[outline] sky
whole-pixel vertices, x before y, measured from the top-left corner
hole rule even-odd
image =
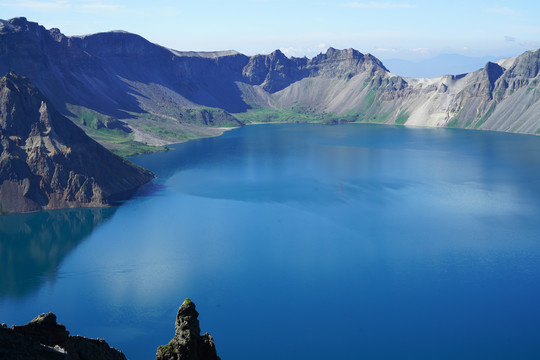
[[[59,28],[65,35],[80,35],[113,30],[123,30],[138,34],[155,43],[177,50],[205,51],[233,49],[248,55],[267,54],[278,48],[289,56],[314,56],[331,46],[337,48],[354,48],[364,53],[370,53],[382,59],[396,58],[410,60],[431,58],[439,54],[458,54],[475,57],[486,56],[516,56],[527,50],[540,48],[540,0],[491,1],[379,0],[370,1],[264,0],[157,0],[149,1],[129,0],[0,0],[0,19],[6,20],[14,17],[23,16],[48,28]]]

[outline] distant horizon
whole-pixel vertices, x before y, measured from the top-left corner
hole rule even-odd
[[[497,55],[492,54],[482,55],[472,55],[462,54],[455,52],[443,52],[430,55],[426,57],[416,58],[412,59],[408,58],[404,58],[394,55],[384,54],[380,56],[373,52],[366,51],[361,48],[350,46],[337,47],[331,44],[327,45],[323,48],[322,47],[315,52],[303,55],[291,54],[289,49],[279,47],[263,52],[254,52],[256,53],[245,52],[235,48],[195,49],[181,49],[168,46],[151,40],[139,33],[122,29],[113,29],[88,33],[73,34],[67,33],[60,27],[56,26],[47,26],[38,21],[23,15],[6,18],[0,18],[0,20],[8,21],[17,18],[26,18],[28,22],[32,22],[44,27],[48,30],[55,28],[59,29],[61,33],[69,37],[82,37],[101,33],[120,32],[127,33],[140,36],[154,44],[164,47],[168,49],[182,53],[184,52],[203,53],[235,52],[249,56],[260,55],[267,55],[279,50],[288,57],[302,58],[303,57],[312,58],[325,53],[331,48],[342,50],[353,49],[365,55],[370,54],[381,60],[400,60],[412,63],[417,63],[432,60],[436,58],[452,56],[464,58],[475,59],[494,58],[503,59],[511,57],[516,57],[527,51],[534,51],[540,49],[540,47],[524,49],[518,53]]]
[[[59,28],[65,35],[72,36],[119,30],[137,34],[154,43],[180,51],[215,51],[223,49],[232,49],[248,55],[267,54],[278,48],[288,56],[312,57],[332,46],[336,48],[354,48],[382,59],[399,59],[414,61],[432,58],[440,54],[455,54],[471,57],[514,57],[528,50],[540,48],[540,25],[537,20],[540,4],[524,0],[490,3],[474,0],[465,1],[461,0],[448,4],[423,0],[385,0],[328,2],[324,0],[233,0],[226,2],[207,0],[179,4],[171,0],[164,0],[151,5],[141,0],[14,0],[10,2],[0,2],[1,18],[25,17],[48,28]]]
[[[339,47],[330,45],[319,49],[316,53],[299,56],[283,48],[276,48],[264,53],[247,53],[237,49],[215,49],[209,50],[179,49],[170,47],[147,38],[143,34],[121,29],[116,29],[84,34],[68,34],[61,27],[55,26],[47,26],[26,16],[14,17],[17,18],[26,18],[27,21],[35,23],[48,29],[57,28],[65,35],[76,37],[92,35],[97,33],[118,32],[128,33],[140,36],[153,43],[179,53],[193,53],[216,52],[221,53],[232,52],[241,53],[248,56],[259,55],[259,54],[266,55],[278,50],[285,54],[288,57],[305,57],[312,58],[320,54],[325,53],[331,48],[340,49],[347,49],[351,48],[358,51],[363,54],[369,54],[373,55],[382,61],[384,66],[392,73],[403,77],[422,78],[432,78],[445,75],[455,75],[473,72],[484,67],[488,61],[493,62],[512,57],[516,57],[527,51],[533,51],[538,49],[527,49],[516,54],[472,56],[469,54],[465,55],[457,53],[443,53],[433,54],[429,57],[412,59],[400,58],[399,55],[394,56],[386,54],[379,54],[367,51],[363,49],[350,46]],[[6,22],[14,18],[0,19]]]

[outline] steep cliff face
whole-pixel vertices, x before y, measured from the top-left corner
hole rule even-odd
[[[445,126],[537,134],[540,129],[540,81],[538,72],[540,50],[527,52],[514,59],[507,59],[494,63],[488,62],[484,68],[471,73],[459,76],[447,76],[430,79],[409,79],[409,86],[397,95],[399,99],[396,106],[401,113],[405,113],[409,116],[406,124],[414,125]]]
[[[55,111],[45,98],[27,79],[12,73],[0,79],[0,206],[2,213],[21,212],[69,207],[92,206],[105,206],[116,197],[123,197],[151,179],[151,174],[114,155],[90,138],[72,122]]]
[[[160,144],[182,140],[178,132],[190,132],[202,137],[211,134],[204,129],[214,126],[242,126],[235,116],[249,122],[250,116],[230,115],[250,111],[298,111],[318,114],[331,113],[341,121],[375,122],[380,123],[471,128],[530,133],[540,132],[538,91],[539,81],[539,51],[529,51],[516,58],[488,64],[478,71],[458,76],[448,75],[430,79],[405,78],[389,72],[379,60],[370,54],[363,54],[353,49],[339,50],[331,48],[313,58],[287,58],[279,49],[268,55],[246,56],[233,51],[201,53],[175,51],[151,43],[137,35],[117,31],[76,37],[66,37],[57,29],[48,30],[23,18],[0,21],[0,73],[12,70],[27,76],[35,83],[63,114],[75,119],[82,109],[89,109],[101,115],[124,120],[134,133],[137,140]],[[200,122],[204,111],[212,113],[213,122]]]

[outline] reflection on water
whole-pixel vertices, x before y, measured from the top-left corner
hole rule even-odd
[[[0,279],[0,298],[7,297],[21,297],[36,289],[47,279],[54,279],[58,267],[64,257],[90,234],[100,224],[112,216],[117,208],[96,208],[94,209],[75,209],[39,212],[35,213],[0,216]]]
[[[153,359],[157,346],[169,340],[174,332],[173,320],[180,302],[188,296],[198,304],[202,330],[211,332],[223,359],[397,359],[538,359],[540,326],[540,138],[513,134],[361,125],[328,126],[293,125],[249,126],[217,137],[175,145],[173,151],[138,157],[132,160],[154,172],[158,178],[137,197],[123,205],[105,225],[94,227],[112,214],[102,210],[68,212],[71,220],[51,212],[4,218],[1,230],[2,287],[0,301],[0,321],[12,324],[26,322],[41,311],[54,311],[73,332],[92,337],[103,337],[133,360]]]

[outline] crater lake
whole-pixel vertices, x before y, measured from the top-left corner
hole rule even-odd
[[[187,296],[196,303],[202,332],[208,331],[215,339],[218,355],[223,359],[537,359],[540,352],[540,137],[492,132],[353,124],[333,126],[315,124],[251,125],[219,136],[173,145],[171,151],[136,157],[131,160],[155,172],[157,179],[120,207],[100,209],[71,209],[0,217],[0,323],[25,324],[40,313],[52,311],[73,335],[102,338],[134,360],[155,358],[156,348],[172,339],[177,308]]]

